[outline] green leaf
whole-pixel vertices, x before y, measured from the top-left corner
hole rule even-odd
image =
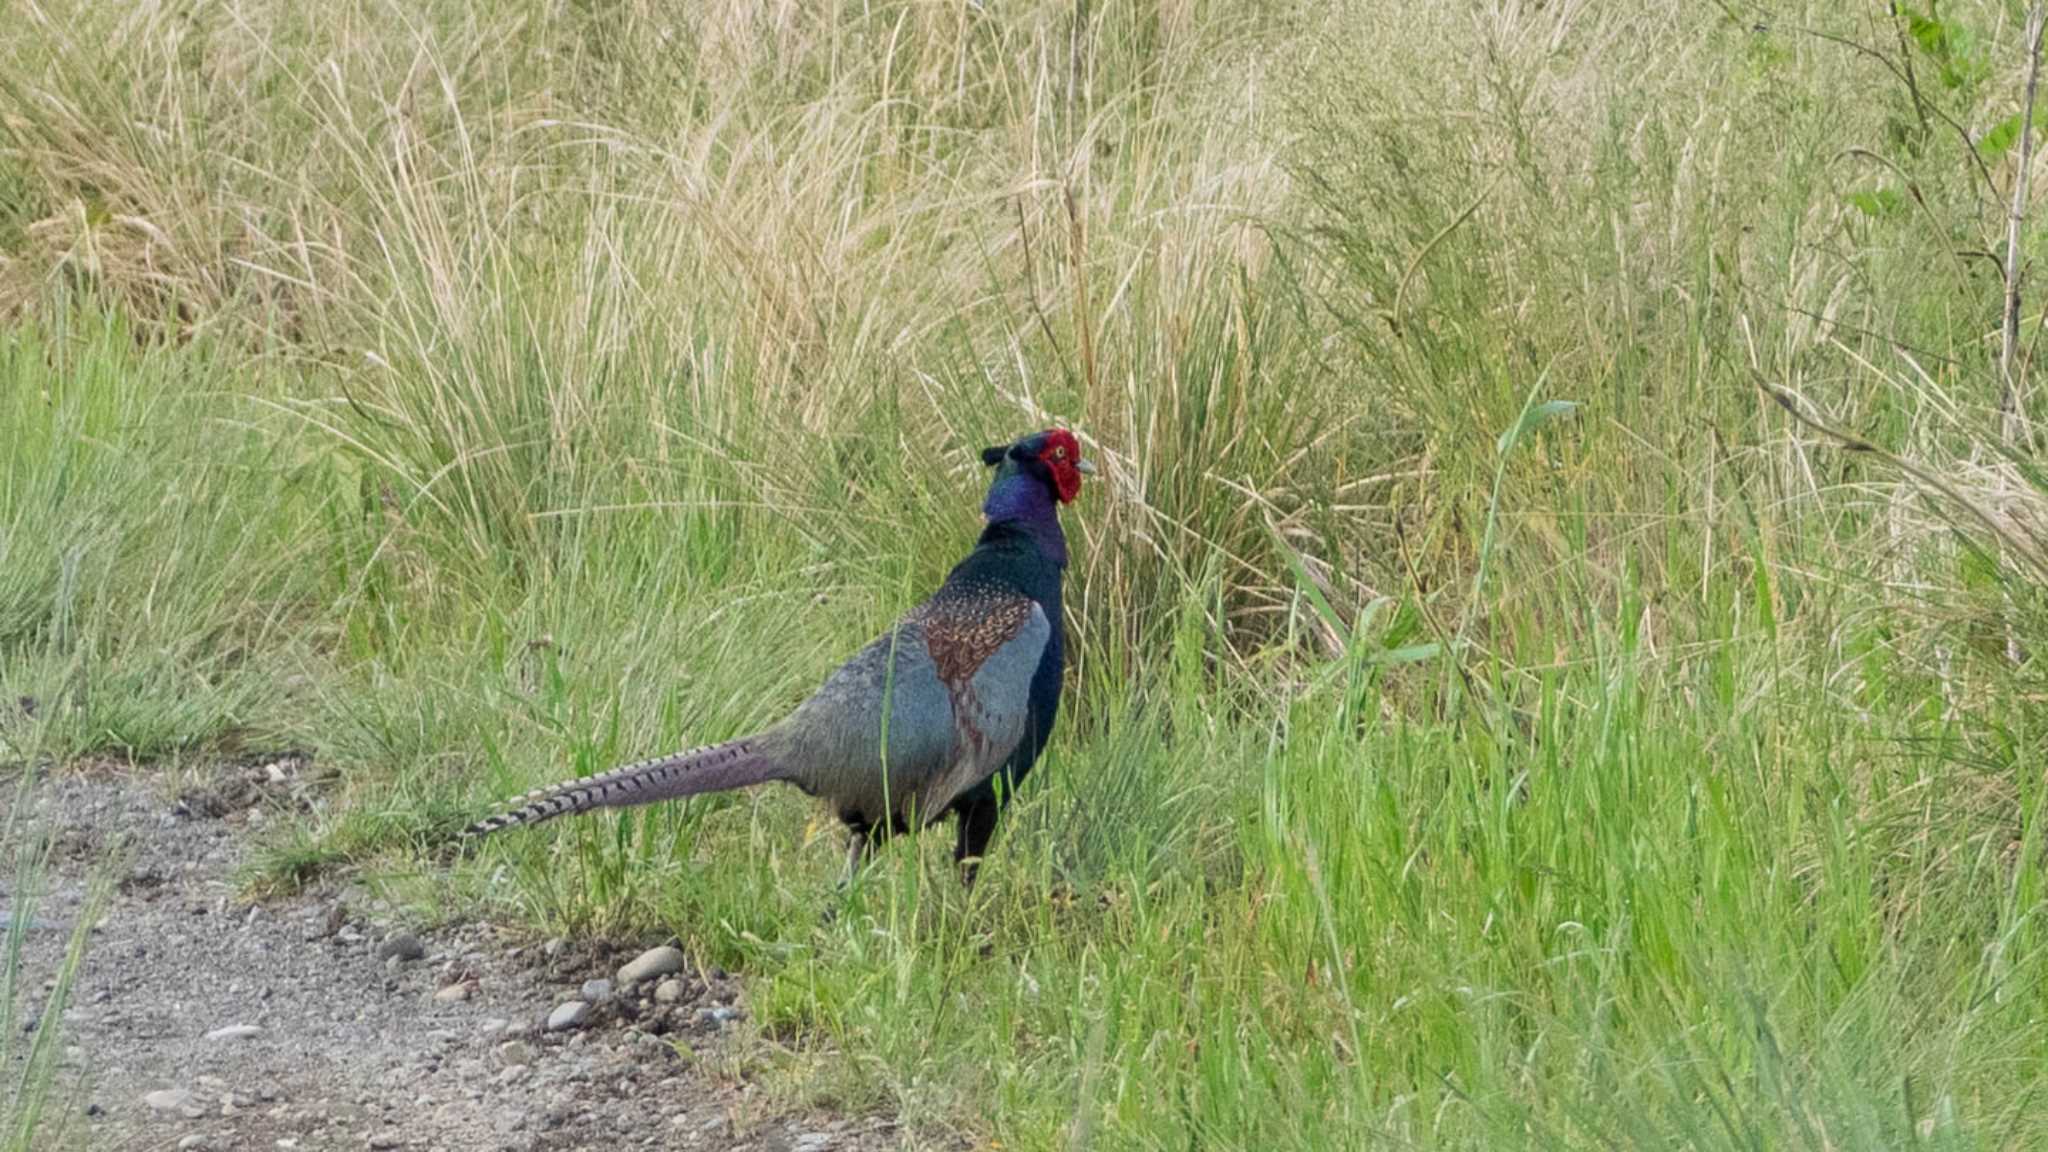
[[[1903,198],[1896,188],[1881,187],[1873,190],[1850,193],[1844,197],[1845,201],[1871,218],[1880,219],[1897,214],[1903,208]]]
[[[1949,44],[1949,29],[1942,20],[1913,14],[1908,17],[1909,33],[1924,51],[1938,59],[1947,56]]]
[[[1499,454],[1505,455],[1525,434],[1532,432],[1555,419],[1574,413],[1578,406],[1575,402],[1563,400],[1553,400],[1527,407],[1514,425],[1501,435],[1497,445]]]
[[[2019,141],[2022,128],[2022,115],[2016,114],[2001,121],[1986,132],[1977,142],[1977,150],[1986,160],[1994,160],[2012,148]]]
[[[1442,653],[1442,644],[1432,642],[1391,649],[1374,653],[1371,657],[1371,663],[1382,666],[1391,666],[1417,663],[1437,658]]]

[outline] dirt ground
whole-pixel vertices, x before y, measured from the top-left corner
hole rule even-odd
[[[148,773],[108,768],[65,772],[37,783],[28,801],[59,836],[49,884],[28,940],[24,985],[35,1014],[82,901],[90,867],[119,842],[128,845],[111,903],[95,937],[64,1026],[59,1105],[73,1108],[59,1144],[96,1150],[561,1150],[645,1147],[810,1152],[896,1147],[887,1121],[774,1113],[750,1087],[715,1072],[744,1017],[732,979],[689,969],[622,987],[618,971],[652,941],[621,949],[558,942],[522,948],[488,924],[412,936],[342,880],[280,902],[246,903],[234,882],[250,808],[261,809],[265,792],[288,789],[299,764],[288,759],[224,769],[208,787],[180,789]],[[589,1006],[581,1023],[550,1031],[549,1016],[578,999]],[[0,782],[0,829],[16,790]]]

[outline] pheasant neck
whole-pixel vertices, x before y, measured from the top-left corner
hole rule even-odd
[[[991,542],[1007,536],[1021,536],[1035,544],[1045,557],[1062,569],[1067,565],[1068,553],[1055,502],[1045,483],[1028,475],[1014,474],[999,479],[990,489],[983,510],[988,523],[981,536],[981,542]]]

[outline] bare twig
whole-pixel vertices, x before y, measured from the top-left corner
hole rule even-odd
[[[1808,26],[1788,25],[1790,30],[1847,48],[1871,59],[1888,70],[1917,97],[1918,91],[1917,83],[1906,70],[1879,51],[1851,39]],[[1916,111],[1932,115],[1952,130],[1961,141],[1965,152],[1969,157],[1986,193],[1995,196],[1996,187],[1984,158],[1977,150],[1976,143],[1965,126],[1937,104],[1917,104]]]
[[[2023,417],[2021,391],[2023,382],[2017,378],[2015,359],[2018,347],[2021,306],[2021,235],[2026,211],[2032,144],[2031,128],[2040,61],[2044,21],[2044,6],[2037,2],[2028,10],[2027,37],[2029,60],[2017,164],[2013,182],[2011,207],[2007,218],[2007,244],[2004,265],[2005,296],[2000,363],[2003,386],[2000,404],[2003,438],[2007,449],[2015,447]]]
[[[1851,157],[1867,160],[1887,169],[1897,178],[1916,208],[1927,217],[1935,235],[1942,232],[1939,218],[1934,209],[1926,200],[1919,186],[1905,170],[1892,160],[1870,149],[1859,146],[1849,146],[1836,155],[1836,159]],[[1964,261],[1965,255],[1977,255],[1950,249],[1949,253],[1960,282],[1967,282],[1968,268]],[[1980,255],[1996,264],[1998,258],[1987,252]]]
[[[1912,45],[1908,38],[1905,22],[1901,20],[1896,0],[1890,0],[1888,7],[1892,25],[1898,40],[1903,77],[1909,91],[1922,134],[1931,134],[1927,110],[1928,105],[1919,88],[1912,64]]]
[[[1039,297],[1038,284],[1032,252],[1032,243],[1028,228],[1022,194],[1015,201],[1019,223],[1019,238],[1022,251],[1027,291],[1033,312],[1057,359],[1063,366],[1068,362]]]
[[[1979,523],[2010,552],[2018,555],[2036,575],[2048,574],[2048,557],[1998,519],[1994,513],[1973,501],[1930,469],[1884,448],[1859,435],[1831,425],[1804,410],[1805,401],[1794,393],[1773,384],[1752,368],[1753,377],[1758,389],[1799,424],[1834,441],[1844,450],[1874,456],[1931,490],[1938,493]]]
[[[2008,458],[2017,451],[2022,430],[2027,428],[2021,373],[2015,362],[2019,341],[2022,278],[2021,235],[2026,209],[2032,146],[2031,132],[2044,26],[2044,6],[2037,2],[2029,8],[2026,30],[2028,58],[2027,78],[2011,206],[2007,220],[2007,245],[2004,268],[2005,295],[2001,346],[2001,436]],[[2000,511],[2009,514],[2011,466],[2001,466],[1998,471],[1997,494]],[[2025,654],[2009,614],[2006,627],[2006,650],[2009,661],[2018,665]],[[2030,430],[2026,435],[2030,447],[2032,439]]]

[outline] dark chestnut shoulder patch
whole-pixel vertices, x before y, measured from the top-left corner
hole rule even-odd
[[[984,662],[1005,644],[1017,636],[1031,616],[1033,601],[1008,590],[966,588],[953,595],[929,602],[919,610],[927,649],[941,680],[956,691],[976,674]]]

